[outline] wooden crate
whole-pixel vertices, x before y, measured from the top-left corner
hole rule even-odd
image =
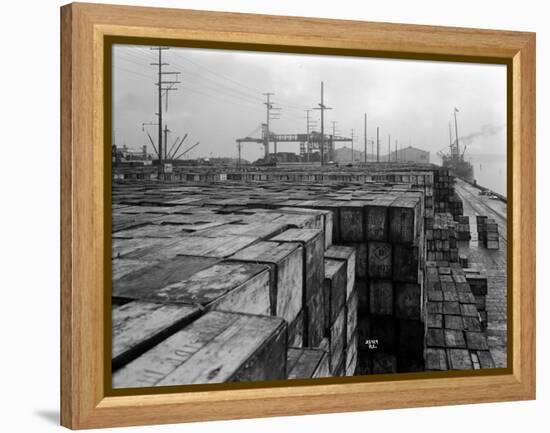
[[[275,242],[284,242],[301,243],[303,250],[303,301],[304,306],[314,296],[321,291],[324,277],[324,244],[323,231],[318,229],[290,229],[270,239]]]
[[[350,247],[355,249],[355,279],[363,279],[367,278],[368,274],[367,260],[368,258],[368,247],[367,243],[346,243],[345,246]]]
[[[231,257],[231,261],[241,261],[268,264],[272,267],[271,298],[272,309],[271,314],[277,316],[282,317],[290,323],[297,317],[303,306],[303,298],[302,294],[303,282],[303,256],[302,245],[295,243],[259,242],[240,251]]]
[[[357,332],[356,332],[350,336],[352,337],[348,337],[348,341],[346,345],[346,361],[345,376],[351,376],[355,375],[357,367],[358,349],[358,341]]]
[[[397,282],[394,287],[395,293],[395,316],[400,319],[421,320],[421,310],[422,306],[421,297],[421,288],[419,284],[411,283],[403,283]]]
[[[398,331],[397,344],[397,353],[400,359],[417,360],[423,360],[425,328],[424,324],[419,320],[413,320],[399,319],[397,322]]]
[[[325,249],[330,247],[333,243],[333,212],[329,210],[318,209],[314,209],[298,207],[283,207],[278,209],[279,211],[287,213],[293,213],[312,214],[320,217],[322,222],[325,246]]]
[[[165,304],[137,301],[133,301],[120,306],[114,306],[112,310],[112,367],[114,371],[136,358],[198,317],[202,313],[197,305],[173,304]]]
[[[324,293],[319,293],[310,299],[304,308],[305,318],[305,334],[304,339],[308,347],[319,347],[324,336],[326,327],[325,322],[325,313],[326,315]]]
[[[339,260],[328,259],[324,259],[325,265],[325,275],[323,289],[324,297],[325,319],[325,327],[330,328],[337,318],[345,304],[346,300],[346,288],[347,284],[346,277],[347,273],[345,263]]]
[[[297,316],[292,322],[288,324],[288,341],[286,345],[299,348],[306,346],[307,337],[306,336],[306,321],[305,311],[301,310]]]
[[[338,245],[335,245],[330,247],[325,251],[324,256],[326,258],[345,261],[346,262],[347,276],[346,299],[349,299],[352,294],[354,290],[355,285],[356,267],[357,253],[354,247]]]
[[[215,383],[237,381],[266,380],[286,379],[286,354],[287,325],[281,318],[214,311],[205,314],[182,330],[174,334],[113,374],[112,381],[114,388],[123,388]]]
[[[356,291],[354,291],[348,300],[346,304],[346,334],[348,339],[357,332],[357,328],[358,306],[358,295]]]
[[[427,371],[444,371],[449,369],[447,362],[447,355],[445,349],[441,348],[427,348],[425,358],[425,367]]]
[[[418,197],[412,197],[401,196],[394,201],[390,206],[389,211],[389,241],[393,243],[410,243],[415,241],[419,233],[418,228],[418,220],[420,216],[420,202]]]
[[[365,237],[367,241],[381,241],[383,242],[388,240],[389,224],[389,206],[393,200],[393,198],[386,200],[382,197],[375,199],[364,207],[365,217]]]
[[[384,242],[369,242],[367,245],[367,275],[369,278],[380,279],[392,279],[392,244]]]
[[[346,201],[339,209],[340,239],[341,242],[361,242],[365,241],[365,236],[364,231],[365,227],[364,216],[364,208],[365,202],[357,200]]]
[[[395,244],[393,247],[393,261],[392,265],[393,275],[393,281],[410,282],[415,283],[419,281],[419,250],[418,246],[409,244]]]
[[[328,330],[329,346],[330,349],[329,354],[329,364],[331,373],[334,375],[337,368],[341,367],[342,360],[345,362],[346,334],[346,309],[344,305],[337,315],[335,320]]]
[[[394,315],[394,299],[393,282],[390,280],[384,280],[370,279],[368,287],[369,309],[369,314],[380,315]]]
[[[268,265],[242,262],[221,262],[200,271],[186,279],[169,285],[152,292],[148,298],[159,302],[173,302],[188,304],[196,304],[207,310],[214,309],[218,310],[254,314],[269,315],[274,307],[270,303],[270,269]]]
[[[301,348],[289,347],[287,353],[287,379],[303,379],[329,377],[330,375],[328,359],[328,353],[324,350],[313,348]]]
[[[169,285],[189,278],[196,273],[219,262],[219,259],[206,257],[186,256],[173,256],[175,257],[158,262],[153,263],[147,266],[140,267],[123,275],[119,278],[112,281],[112,292],[113,296],[135,299],[147,298],[156,290],[160,289]]]
[[[392,316],[386,316],[371,315],[367,316],[359,316],[357,329],[358,335],[358,348],[363,351],[372,352],[381,351],[379,352],[395,353],[397,346],[397,322]]]
[[[371,367],[370,374],[382,374],[397,373],[397,359],[396,355],[389,353],[379,352],[375,352],[371,354]]]

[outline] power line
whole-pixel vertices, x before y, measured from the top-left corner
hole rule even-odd
[[[172,51],[174,55],[186,61],[206,70],[211,74],[231,82],[252,92],[256,95],[262,93],[258,90],[252,88],[237,81],[219,73],[214,71],[207,67],[182,55],[176,51]]]
[[[214,71],[207,67],[182,55],[175,51],[173,53],[178,57],[188,62],[206,70],[211,74],[228,81],[254,94],[253,98],[257,98],[257,95],[261,93],[259,90],[253,88],[227,76]],[[281,106],[282,106],[296,110],[303,110],[303,107],[299,107],[285,102],[276,102]],[[278,100],[285,100],[279,97]],[[238,91],[242,93],[244,91]],[[248,95],[250,97],[252,96]]]

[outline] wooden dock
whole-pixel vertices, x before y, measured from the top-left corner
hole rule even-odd
[[[455,188],[464,205],[464,215],[470,216],[472,239],[470,243],[461,245],[461,253],[466,255],[469,261],[475,263],[482,273],[486,275],[488,284],[487,303],[486,307],[488,316],[488,323],[487,332],[490,350],[497,367],[507,367],[507,274],[506,270],[507,256],[507,206],[505,202],[487,197],[479,194],[479,189],[457,178]],[[500,246],[498,250],[489,250],[481,247],[478,243],[476,221],[476,215],[484,215],[489,216],[495,220],[499,227],[498,233]]]

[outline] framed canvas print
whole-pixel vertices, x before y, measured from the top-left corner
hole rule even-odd
[[[72,3],[62,8],[62,143],[62,285],[62,423],[70,429],[530,399],[535,398],[535,35],[527,33]]]

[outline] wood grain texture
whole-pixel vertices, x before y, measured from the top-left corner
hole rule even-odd
[[[83,428],[335,412],[531,399],[535,396],[535,35],[530,33],[302,18],[84,4],[71,4],[61,9],[61,100],[61,423],[69,428]],[[512,180],[512,224],[508,225],[513,246],[512,317],[513,342],[509,359],[513,359],[513,370],[510,374],[432,377],[419,375],[420,379],[361,381],[356,378],[342,378],[340,383],[331,380],[292,386],[262,387],[109,397],[104,377],[104,327],[110,327],[110,318],[104,316],[104,293],[106,269],[104,237],[106,231],[105,170],[103,107],[104,36],[126,36],[170,39],[175,43],[200,45],[215,44],[229,48],[360,55],[376,54],[394,57],[423,58],[454,58],[458,60],[510,63],[512,85],[512,166],[509,174]]]

